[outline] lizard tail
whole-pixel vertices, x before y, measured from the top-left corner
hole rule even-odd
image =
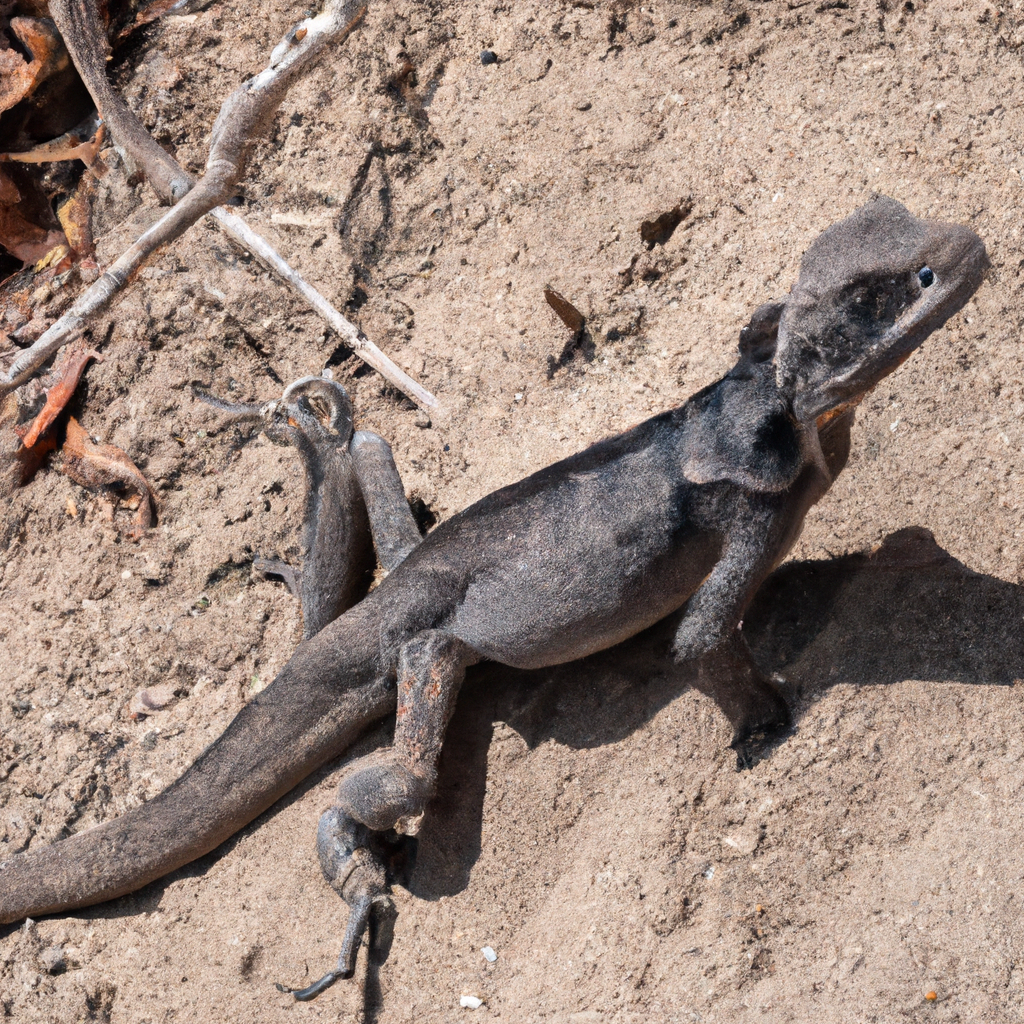
[[[249,702],[224,732],[177,781],[153,799],[118,818],[50,846],[30,850],[0,864],[0,923],[93,905],[131,892],[211,851],[262,812],[323,763],[339,755],[369,725],[395,708],[395,688],[380,673],[375,650],[358,636],[374,635],[357,611],[341,618],[300,647],[272,684]]]

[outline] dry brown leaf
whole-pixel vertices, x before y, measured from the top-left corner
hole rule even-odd
[[[56,244],[36,263],[33,269],[37,273],[49,269],[54,273],[61,273],[69,268],[73,262],[71,258],[72,252],[71,248],[67,243],[66,235],[60,234],[62,240]]]
[[[32,63],[28,62],[15,50],[9,48],[0,51],[0,111],[8,110],[30,94],[34,85],[34,71]]]
[[[68,421],[66,440],[62,449],[63,460],[62,471],[78,484],[89,489],[113,486],[120,486],[136,493],[139,499],[137,515],[131,536],[138,540],[145,530],[153,527],[155,516],[155,496],[149,484],[125,452],[113,445],[95,444],[73,416]]]
[[[581,334],[585,325],[585,319],[582,313],[567,299],[548,285],[544,290],[544,296],[549,305],[566,327],[571,331],[574,338]]]
[[[13,206],[19,203],[21,199],[21,194],[15,183],[0,169],[0,205],[9,206]]]
[[[63,232],[47,229],[29,221],[13,206],[0,206],[0,244],[18,259],[26,263],[34,263],[43,258],[57,246],[66,242]]]
[[[71,249],[79,256],[90,255],[94,249],[94,241],[92,231],[92,208],[95,191],[95,179],[88,175],[83,175],[73,196],[58,209],[58,217]]]
[[[72,397],[77,387],[84,369],[90,360],[102,361],[102,356],[83,341],[78,341],[66,347],[54,368],[53,375],[58,379],[46,392],[46,403],[33,422],[25,431],[22,440],[25,448],[32,448],[58,417]]]
[[[45,218],[40,211],[41,200],[34,194],[35,186],[30,182],[18,182],[12,175],[0,169],[0,245],[18,259],[26,263],[34,263],[44,257],[56,246],[67,242],[63,232],[37,223],[31,217]]]
[[[69,64],[69,56],[60,36],[50,19],[15,17],[10,20],[10,28],[30,55],[32,60],[26,62],[19,52],[9,47],[0,52],[0,112],[10,109],[33,92],[40,83]]]

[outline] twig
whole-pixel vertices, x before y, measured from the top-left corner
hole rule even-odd
[[[104,308],[148,256],[180,235],[206,213],[231,197],[244,172],[245,164],[257,137],[263,135],[292,82],[306,70],[328,42],[337,42],[346,37],[363,13],[361,9],[353,20],[353,3],[329,2],[321,14],[304,22],[302,37],[294,29],[272,53],[269,67],[239,87],[223,104],[211,132],[211,145],[204,176],[180,202],[144,233],[32,346],[16,358],[4,379],[0,378],[0,396],[21,384],[73,334],[82,328],[88,318]],[[98,26],[94,19],[82,22],[70,31],[74,46],[86,45]],[[83,62],[94,60],[101,49],[93,45],[82,56]]]
[[[0,398],[21,384],[97,312],[105,307],[149,255],[175,239],[210,210],[224,229],[278,273],[347,339],[357,354],[425,409],[438,409],[438,400],[404,373],[239,218],[217,207],[232,195],[242,175],[255,140],[263,134],[291,84],[306,71],[327,45],[342,43],[362,18],[366,7],[354,11],[354,3],[332,0],[318,17],[306,19],[289,32],[272,53],[268,68],[236,90],[223,105],[212,131],[206,174],[177,205],[147,231],[32,346],[17,357],[6,375],[0,375]],[[162,199],[173,201],[193,180],[153,139],[108,83],[102,69],[106,46],[91,0],[51,0],[54,17],[62,27],[70,55],[112,130],[133,158],[143,166]]]
[[[211,215],[227,233],[273,270],[285,283],[305,299],[349,345],[358,356],[424,409],[435,410],[439,408],[439,400],[403,371],[368,338],[359,328],[346,318],[322,295],[283,259],[262,237],[257,234],[240,218],[221,207],[212,211]]]

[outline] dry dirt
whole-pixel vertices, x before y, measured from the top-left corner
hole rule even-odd
[[[257,154],[243,195],[246,216],[451,410],[449,420],[420,429],[415,412],[246,255],[205,222],[155,260],[94,329],[107,358],[89,369],[73,410],[93,437],[124,447],[158,489],[159,525],[137,545],[125,535],[131,519],[49,468],[2,511],[0,858],[122,814],[172,781],[288,659],[300,636],[296,603],[283,586],[252,577],[253,554],[296,556],[303,484],[294,453],[232,427],[191,397],[194,382],[233,399],[268,400],[288,381],[333,363],[365,425],[391,439],[409,491],[442,519],[491,490],[680,402],[730,367],[739,330],[757,303],[784,295],[813,236],[881,191],[925,215],[970,224],[988,243],[994,269],[974,301],[861,406],[848,470],[811,515],[791,561],[767,583],[746,626],[763,666],[782,673],[798,719],[793,732],[755,761],[738,767],[724,718],[707,699],[650,669],[650,639],[551,673],[476,672],[463,695],[409,889],[395,889],[399,915],[390,957],[308,1004],[296,1004],[272,983],[309,983],[334,962],[347,910],[319,876],[312,835],[337,778],[334,764],[215,853],[132,898],[7,930],[0,939],[0,1014],[18,1021],[249,1021],[782,1022],[1024,1021],[1024,737],[1024,577],[1020,202],[1024,169],[1024,4],[975,2],[451,3],[372,3],[364,27],[310,80],[294,89]],[[195,171],[220,102],[303,13],[276,0],[224,1],[153,25],[118,81],[149,127]],[[118,172],[104,180],[96,212],[103,265],[152,217],[153,194]],[[173,682],[178,703],[140,722],[128,718],[129,700],[140,686]],[[542,297],[550,284],[589,317],[578,352]],[[665,243],[646,249],[639,225],[680,205],[691,210]],[[460,1009],[463,993],[486,1000],[478,1010]]]

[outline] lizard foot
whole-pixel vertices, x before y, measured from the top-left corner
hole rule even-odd
[[[742,706],[735,717],[729,716],[734,731],[730,746],[738,750],[753,738],[759,736],[770,737],[788,729],[792,724],[791,712],[785,699],[775,684],[776,680],[759,679],[748,681]]]
[[[340,979],[349,979],[354,975],[357,956],[365,933],[370,932],[371,957],[378,963],[385,958],[392,937],[395,908],[388,894],[389,881],[401,873],[402,862],[409,857],[405,841],[400,837],[391,838],[371,830],[348,816],[339,807],[332,807],[321,816],[317,836],[317,847],[322,870],[327,880],[351,908],[336,967],[310,986],[298,989],[276,983],[278,991],[293,994],[297,1001],[311,1001]]]
[[[369,755],[353,763],[339,784],[336,802],[340,811],[354,821],[380,834],[392,830],[404,835],[416,835],[425,807],[433,792],[435,779],[434,770],[420,763],[414,767],[404,758],[389,751]]]
[[[791,715],[787,702],[775,683],[764,675],[755,663],[740,636],[735,633],[725,645],[701,658],[694,684],[696,688],[714,699],[733,727],[732,748],[739,748],[749,737],[762,733],[768,734],[790,727]]]

